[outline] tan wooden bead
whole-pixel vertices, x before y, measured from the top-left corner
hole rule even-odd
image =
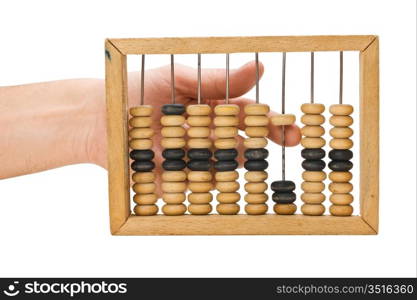
[[[218,181],[226,181],[226,182],[230,181],[234,181],[238,179],[239,175],[240,174],[236,171],[226,171],[224,172],[216,172],[215,175],[215,180]]]
[[[334,182],[349,182],[352,178],[353,177],[351,172],[341,172],[332,171],[329,175],[329,179]]]
[[[140,128],[150,127],[152,123],[152,118],[150,117],[134,117],[129,120],[129,122],[130,126]]]
[[[208,116],[189,116],[187,119],[187,123],[189,126],[196,127],[206,127],[210,125],[211,123],[211,118]]]
[[[253,127],[267,126],[269,122],[269,120],[267,116],[259,116],[253,115],[255,116],[246,116],[244,120],[244,124],[247,126],[255,126]]]
[[[135,206],[134,211],[135,215],[142,216],[148,216],[157,214],[158,210],[158,206],[152,204],[150,205],[137,205]]]
[[[353,198],[352,194],[348,193],[343,193],[345,194],[331,194],[330,197],[330,202],[336,205],[348,205],[352,203],[354,198]]]
[[[188,201],[193,204],[205,204],[210,203],[213,199],[213,195],[210,193],[190,193],[188,196]]]
[[[351,183],[347,182],[343,183],[339,182],[333,182],[329,184],[329,190],[333,193],[349,193],[353,190],[353,186]]]
[[[264,137],[268,136],[269,132],[269,131],[268,127],[250,126],[245,128],[245,132],[247,136],[252,137]]]
[[[252,204],[260,204],[265,203],[268,199],[268,195],[265,193],[260,193],[252,194],[254,193],[249,193],[244,196],[244,199],[247,203]]]
[[[211,182],[189,182],[188,185],[189,190],[193,192],[194,193],[206,193],[212,190],[213,188],[213,183]]]
[[[266,138],[262,137],[252,137],[244,139],[244,145],[246,148],[253,149],[264,148],[267,146],[268,142],[268,141]]]
[[[189,148],[194,148],[192,149],[199,148],[210,148],[212,145],[212,140],[208,138],[192,138],[188,140],[187,144]]]
[[[161,146],[166,149],[168,149],[183,148],[186,144],[186,142],[184,138],[162,138],[161,141]]]
[[[238,202],[240,199],[240,194],[237,192],[231,192],[227,193],[219,193],[217,194],[216,199],[219,203],[223,203],[227,204],[234,203]]]
[[[301,122],[306,125],[311,126],[318,126],[324,123],[325,122],[325,118],[323,115],[315,114],[306,114],[301,117]]]
[[[133,139],[129,141],[129,146],[131,149],[138,150],[146,150],[151,149],[153,145],[153,141],[150,139]]]
[[[190,171],[188,174],[188,179],[189,181],[200,182],[204,182],[211,181],[212,179],[212,173],[208,171]]]
[[[321,126],[305,126],[301,129],[301,133],[303,136],[310,137],[320,137],[325,134],[325,129]]]
[[[163,127],[161,130],[161,135],[164,137],[181,137],[185,136],[186,131],[183,127],[179,126],[172,126],[168,127]]]
[[[221,182],[216,182],[216,188],[219,192],[223,193],[227,193],[236,192],[240,187],[240,186],[239,182],[235,181],[228,182],[220,181]]]
[[[268,206],[265,204],[248,204],[246,205],[245,206],[245,212],[249,215],[262,215],[266,213],[268,209]]]
[[[218,127],[229,127],[238,126],[239,124],[239,118],[235,116],[218,116],[214,118],[214,125]]]
[[[267,190],[268,186],[265,182],[248,182],[250,183],[246,183],[244,187],[246,192],[255,194],[258,193],[263,193]]]
[[[134,172],[132,176],[132,180],[136,183],[150,183],[155,181],[155,174],[152,172]]]
[[[353,124],[353,118],[349,116],[331,116],[329,121],[331,125],[335,126],[336,127],[347,127]]]
[[[147,139],[151,138],[154,134],[154,130],[151,128],[133,128],[129,130],[129,137],[133,139]]]
[[[162,207],[162,211],[165,215],[170,216],[182,215],[185,213],[187,209],[185,205],[183,204],[167,204]]]
[[[160,121],[161,125],[166,126],[182,126],[185,122],[185,117],[181,115],[165,115],[161,117]]]
[[[217,127],[215,130],[215,136],[219,138],[230,138],[235,137],[238,135],[238,131],[237,127]]]
[[[232,149],[237,147],[238,143],[236,139],[234,138],[229,138],[225,139],[216,139],[214,143],[216,148],[219,149]]]
[[[271,117],[271,123],[276,126],[285,126],[294,124],[296,120],[295,115],[291,114],[279,114]]]
[[[166,193],[183,193],[187,188],[187,186],[185,182],[162,182],[161,187],[162,185],[162,191]]]
[[[195,215],[205,215],[209,214],[212,210],[212,206],[209,204],[191,204],[188,206],[188,210],[190,214]]]
[[[143,194],[147,194],[152,193],[154,192],[156,188],[156,184],[152,182],[153,183],[135,183],[132,187],[135,193]]]
[[[245,173],[244,177],[246,181],[251,182],[261,182],[265,181],[268,177],[268,173],[264,171],[249,171]]]
[[[167,204],[181,204],[185,201],[186,195],[185,197],[185,193],[181,192],[182,193],[163,193],[162,197],[163,201]]]
[[[326,173],[322,171],[304,171],[302,174],[302,176],[303,180],[307,181],[316,182],[320,182],[325,180],[326,178]]]
[[[325,184],[322,182],[312,182],[304,181],[306,182],[302,182],[301,187],[302,190],[307,193],[318,193],[322,192],[325,188]]]
[[[140,105],[142,106],[138,106],[130,108],[129,112],[131,116],[135,117],[146,116],[151,116],[153,111],[153,107],[149,105]]]
[[[244,111],[246,115],[266,115],[270,112],[270,108],[268,105],[264,104],[249,104],[244,107]]]
[[[218,204],[216,207],[218,214],[225,215],[234,215],[238,213],[240,209],[239,205],[235,204]]]
[[[163,171],[162,176],[162,180],[168,182],[179,182],[184,181],[187,179],[187,175],[185,171]]]
[[[338,138],[343,139],[351,137],[353,134],[353,129],[349,127],[335,127],[330,130],[330,135],[334,138]]]
[[[305,103],[301,105],[301,111],[306,114],[320,114],[324,112],[325,108],[326,107],[322,104],[318,103]]]
[[[209,137],[211,132],[209,127],[190,127],[187,132],[187,135],[192,138],[205,138]]]
[[[322,148],[326,143],[326,142],[323,138],[319,137],[305,137],[301,139],[301,145],[305,148]]]
[[[321,204],[325,199],[325,195],[322,193],[302,193],[301,195],[301,199],[304,203],[309,204]]]
[[[318,216],[323,215],[323,214],[325,211],[325,207],[321,204],[304,204],[301,206],[301,210],[304,215],[314,216]]]
[[[344,150],[345,149],[349,149],[353,147],[353,141],[350,139],[331,139],[330,142],[330,147],[334,149]]]
[[[352,114],[354,109],[353,110],[353,106],[348,104],[335,104],[330,106],[329,110],[331,114],[336,115],[346,116]]]
[[[275,213],[279,215],[293,215],[295,212],[297,208],[295,204],[275,204],[273,207]]]
[[[331,205],[329,209],[331,215],[336,216],[351,216],[353,212],[353,207],[350,205]]]
[[[224,105],[219,105],[215,106],[214,111],[216,115],[221,116],[229,116],[238,115],[240,111],[240,109],[238,105],[232,104],[222,104]]]
[[[191,116],[208,116],[211,112],[211,108],[209,105],[203,104],[199,104],[195,105],[188,105],[186,108],[186,112]]]
[[[135,194],[133,198],[133,201],[137,204],[144,205],[155,204],[157,201],[157,195],[154,193],[151,193],[147,194]]]

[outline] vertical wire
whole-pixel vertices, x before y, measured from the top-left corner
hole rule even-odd
[[[198,104],[201,104],[201,55],[199,52],[198,57],[198,73],[197,71],[198,78],[197,95]]]
[[[145,56],[146,55],[142,54],[141,67],[141,83],[140,100],[140,105],[144,105],[144,86],[145,68]]]
[[[286,52],[283,52],[282,57],[282,97],[281,102],[282,114],[285,114],[285,92],[286,72]],[[285,180],[285,167],[286,169],[285,162],[285,126],[283,125],[281,129],[281,133],[282,147],[281,146],[282,152],[282,158],[281,156],[282,162],[282,180]]]
[[[259,63],[258,52],[256,52],[255,55],[256,72],[256,103],[259,103]]]
[[[226,104],[229,104],[229,53],[227,53],[226,56],[226,95],[225,100]]]
[[[339,77],[339,104],[342,104],[343,102],[343,51],[340,51],[340,55],[339,60],[340,64]]]
[[[174,55],[172,54],[170,55],[171,63],[171,97],[172,103],[176,103],[175,83],[175,78],[174,61]]]
[[[310,67],[311,65],[310,72],[310,102],[313,103],[314,103],[314,52],[311,52],[311,58]]]

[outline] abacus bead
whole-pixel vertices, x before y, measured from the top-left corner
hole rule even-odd
[[[274,192],[272,195],[272,200],[277,203],[284,204],[288,204],[293,203],[296,199],[296,195],[294,192],[290,192],[280,193]]]
[[[244,107],[244,111],[246,115],[265,115],[269,113],[270,109],[268,105],[264,104],[249,104]]]
[[[245,206],[245,212],[249,215],[262,215],[266,213],[268,209],[268,206],[265,204],[248,204],[246,205]]]
[[[161,130],[161,135],[164,137],[182,137],[185,135],[186,131],[183,127],[179,126],[170,126],[166,127],[163,127]]]
[[[335,105],[331,105],[329,109],[331,114],[336,115],[342,115],[344,116],[349,115],[353,113],[353,107],[352,105],[344,104],[333,104]]]
[[[181,193],[185,191],[187,187],[185,182],[162,182],[161,186],[164,193]]]
[[[265,137],[269,134],[269,130],[268,127],[250,126],[245,128],[245,132],[247,136],[252,137]]]
[[[135,172],[134,174],[133,172],[132,178],[133,182],[140,183],[145,183],[154,182],[155,180],[155,174],[152,172]]]
[[[214,118],[214,122],[215,126],[220,127],[238,126],[239,125],[239,121],[238,117],[232,116],[218,116]]]
[[[349,193],[353,190],[353,186],[352,184],[348,182],[342,183],[337,182],[333,182],[329,184],[329,190],[333,193]]]
[[[172,149],[166,149],[162,152],[162,156],[166,159],[181,159],[185,156],[185,152],[183,149],[179,148],[176,148]]]
[[[151,128],[133,128],[129,130],[129,137],[133,139],[146,139],[151,138],[154,134],[154,130]]]
[[[325,108],[326,107],[322,104],[316,103],[305,103],[301,105],[301,111],[306,114],[320,114],[324,112]]]
[[[213,196],[212,194],[207,192],[208,193],[192,193],[188,195],[188,201],[193,204],[206,204],[211,202],[213,198]]]
[[[223,171],[221,172],[216,172],[215,175],[215,180],[218,181],[233,181],[238,179],[239,175],[237,171]]]
[[[353,118],[349,116],[331,116],[330,119],[330,124],[336,127],[347,127],[353,124]]]
[[[160,120],[162,126],[181,126],[183,125],[185,121],[185,117],[181,115],[165,115],[167,116],[162,116]]]
[[[267,158],[269,154],[268,150],[263,148],[258,148],[260,149],[247,149],[244,154],[245,158],[249,160],[260,160],[265,159]]]
[[[244,177],[246,181],[251,182],[260,182],[265,181],[268,177],[268,173],[264,171],[249,171],[245,173]]]
[[[330,202],[336,205],[348,205],[353,202],[353,196],[349,193],[343,193],[341,194],[331,194],[330,196]]]
[[[244,165],[245,169],[249,171],[263,171],[268,168],[268,162],[265,160],[249,160],[244,163]]]
[[[133,188],[134,192],[140,194],[147,194],[152,193],[155,191],[156,187],[155,183],[135,183],[132,188]]]
[[[188,179],[189,181],[200,182],[207,182],[212,180],[212,173],[207,171],[190,171],[188,174]]]
[[[302,176],[303,180],[308,181],[324,181],[326,178],[326,173],[322,171],[304,171],[302,174]]]
[[[295,204],[291,203],[292,204],[275,204],[273,208],[275,213],[279,215],[290,215],[294,214],[297,208]]]
[[[187,179],[187,175],[185,171],[164,171],[162,174],[162,180],[168,182],[179,182],[184,181]]]
[[[188,187],[191,192],[198,193],[206,193],[212,190],[213,189],[213,185],[212,182],[189,182],[188,185]]]
[[[353,207],[350,205],[331,205],[329,209],[330,213],[334,216],[351,216],[353,212]]]
[[[170,205],[165,205],[162,207],[162,211],[164,214],[169,216],[182,215],[186,212],[186,206],[183,204],[168,204]]]
[[[351,137],[353,135],[353,131],[352,128],[348,127],[335,127],[330,130],[330,135],[334,138],[338,138],[343,139]]]
[[[352,162],[348,161],[332,161],[330,162],[329,162],[328,166],[332,171],[345,172],[351,170],[353,166]]]
[[[325,152],[323,149],[319,148],[306,148],[301,151],[301,155],[304,159],[313,160],[318,160],[324,158],[326,153]]]
[[[190,160],[189,162],[188,160],[187,166],[190,170],[195,171],[207,171],[210,169],[211,165],[210,161],[206,160]]]
[[[237,127],[217,127],[215,130],[215,136],[219,138],[230,138],[235,137],[238,135],[238,131]]]
[[[235,115],[239,114],[240,110],[239,106],[234,104],[226,104],[222,105],[219,105],[215,106],[214,111],[216,115],[223,116],[228,116]]]
[[[197,215],[205,215],[209,214],[212,210],[212,206],[209,204],[191,204],[188,206],[188,210],[190,214]]]
[[[282,181],[275,181],[271,183],[271,189],[275,192],[291,192],[295,190],[295,183],[292,181],[280,180]]]
[[[322,160],[304,160],[302,163],[302,167],[307,171],[321,171],[324,169],[326,165],[324,161]]]
[[[244,200],[248,203],[253,204],[258,204],[265,203],[268,199],[268,195],[265,193],[248,193],[244,196]]]
[[[187,124],[192,127],[205,127],[210,125],[211,123],[211,118],[208,116],[189,116],[187,119]]]
[[[347,161],[353,158],[353,152],[350,150],[334,150],[336,149],[329,151],[329,158],[333,160],[342,161]]]
[[[236,181],[229,182],[225,182],[221,181],[223,182],[216,182],[216,188],[219,192],[224,193],[228,193],[235,192],[240,188],[240,184]]]
[[[188,147],[191,148],[196,149],[207,148],[211,147],[212,143],[211,139],[207,138],[192,138],[188,140]]]
[[[323,138],[319,137],[303,137],[301,140],[301,145],[306,148],[319,148],[323,147],[326,143],[326,142]]]
[[[216,148],[221,149],[229,149],[236,148],[238,143],[236,139],[234,138],[228,138],[226,139],[219,139],[215,140],[214,144]]]
[[[182,115],[185,111],[185,106],[182,104],[166,104],[162,106],[161,111],[163,114],[168,115]]]
[[[238,167],[238,162],[235,160],[227,160],[229,161],[224,160],[220,161],[217,161],[214,163],[214,167],[217,171],[221,172],[228,171],[232,171],[237,169]]]
[[[228,160],[234,160],[238,155],[238,151],[235,149],[222,149],[214,152],[214,156],[217,160],[221,161]]]
[[[129,145],[131,149],[138,150],[146,150],[151,149],[153,145],[153,141],[150,139],[133,139],[129,141]]]
[[[244,145],[246,148],[253,149],[257,149],[266,147],[268,143],[267,139],[263,137],[251,137],[244,140]]]
[[[240,208],[239,205],[235,204],[218,204],[216,207],[216,209],[219,214],[228,215],[234,215],[238,213]]]
[[[271,117],[271,123],[276,126],[283,126],[290,125],[294,124],[296,119],[295,116],[296,115],[288,114],[279,114]]]
[[[306,181],[301,184],[301,188],[304,192],[311,193],[318,193],[322,192],[325,188],[325,186],[323,182],[310,182]]]
[[[321,204],[325,199],[325,195],[322,193],[302,193],[301,195],[301,199],[304,203],[309,204]]]
[[[325,210],[325,207],[321,204],[304,204],[301,206],[301,210],[304,215],[317,216],[319,216],[323,214]]]
[[[130,126],[134,127],[138,127],[142,128],[146,127],[150,127],[150,126],[152,123],[152,118],[147,116],[145,117],[134,117],[129,120],[129,122]]]
[[[191,138],[206,138],[210,136],[210,128],[208,127],[190,127],[187,132],[187,135]]]
[[[253,126],[257,127],[262,126],[267,126],[269,122],[269,120],[267,116],[252,116],[248,115],[250,116],[246,116],[244,120],[244,124],[247,126]]]
[[[238,202],[240,199],[240,194],[237,192],[230,192],[226,193],[218,193],[216,197],[217,201],[221,203],[229,204]]]
[[[246,192],[255,194],[256,193],[263,193],[267,190],[268,186],[265,182],[247,182],[244,187]]]
[[[145,205],[154,204],[157,202],[157,195],[153,193],[148,193],[150,194],[135,194],[133,198],[133,201],[137,204]]]
[[[334,182],[349,182],[352,178],[352,173],[350,172],[340,172],[332,171],[334,172],[330,172],[329,177],[330,180]]]
[[[303,136],[312,137],[320,137],[325,134],[325,129],[321,126],[317,125],[319,126],[305,126],[301,129],[301,133]]]
[[[349,149],[353,147],[353,141],[350,139],[331,139],[330,143],[330,147],[334,149],[341,149],[339,150],[345,149]]]
[[[130,158],[134,160],[152,160],[154,157],[154,152],[151,150],[134,150],[130,152]]]
[[[179,193],[163,193],[162,198],[165,203],[170,204],[181,204],[185,201],[186,195],[185,197],[185,193],[181,192]]]
[[[165,160],[162,164],[163,169],[169,171],[179,171],[185,168],[186,166],[186,164],[184,160]]]
[[[161,146],[164,148],[172,149],[181,148],[185,146],[186,144],[186,142],[184,138],[162,138],[161,142]]]
[[[142,106],[133,107],[129,109],[130,115],[131,115],[135,117],[144,116],[149,116],[151,115],[153,111],[153,107],[149,105],[140,105]]]
[[[212,153],[210,149],[189,149],[187,153],[188,158],[194,160],[207,160],[211,158],[212,157]]]
[[[139,172],[148,172],[154,169],[155,167],[155,165],[153,161],[134,161],[133,163],[132,161],[131,167],[134,171]]]
[[[323,124],[325,121],[325,119],[323,115],[315,114],[306,114],[301,117],[301,122],[306,125],[313,126],[317,126]]]
[[[142,216],[148,216],[157,214],[158,210],[158,206],[154,205],[136,205],[134,209],[134,213],[137,215]]]
[[[200,116],[206,116],[210,114],[211,112],[211,107],[208,105],[204,104],[201,104],[197,105],[191,105],[187,106],[186,110],[189,115]]]

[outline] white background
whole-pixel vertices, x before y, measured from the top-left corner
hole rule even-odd
[[[381,63],[381,130],[380,233],[376,236],[282,236],[112,237],[109,232],[106,171],[94,165],[76,165],[27,176],[0,181],[0,276],[281,276],[416,276],[416,265],[415,120],[416,46],[415,1],[241,1],[99,1],[74,1],[1,1],[0,10],[0,85],[9,85],[69,78],[104,76],[104,38],[113,37],[201,36],[352,34],[376,34],[380,36]],[[308,100],[308,54],[288,54],[287,110],[298,114],[299,105]],[[337,53],[319,54],[317,56],[316,98],[327,105],[337,101]],[[265,77],[261,83],[261,99],[275,109],[279,109],[281,54],[260,55],[266,66]],[[357,73],[358,53],[347,53],[345,64],[345,100],[354,104],[358,101]],[[300,146],[288,150],[290,168],[288,176],[299,183],[301,171],[299,156]],[[203,56],[203,67],[223,66],[224,56]],[[233,68],[251,59],[252,55],[238,55],[231,58]],[[150,67],[167,63],[168,57],[156,57],[149,63]],[[137,70],[137,58],[129,59],[129,70]],[[271,157],[270,163],[280,169],[279,155]],[[194,57],[185,57],[178,60],[187,63],[196,62]],[[270,179],[280,177],[276,171]]]

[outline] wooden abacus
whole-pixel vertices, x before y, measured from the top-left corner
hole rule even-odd
[[[308,36],[252,37],[172,38],[107,39],[105,43],[108,138],[109,199],[111,233],[115,235],[240,235],[273,234],[378,234],[379,178],[379,44],[377,36],[361,36]],[[256,53],[256,62],[259,52],[283,52],[283,91],[285,91],[285,53],[290,52],[311,52],[311,75],[314,70],[314,53],[318,51],[340,51],[342,63],[343,51],[360,51],[360,102],[359,109],[360,135],[359,156],[360,162],[359,187],[360,215],[352,216],[351,174],[352,143],[349,138],[353,133],[349,127],[354,120],[350,117],[353,107],[342,103],[342,89],[340,95],[339,103],[330,107],[331,136],[329,158],[330,200],[330,215],[323,215],[325,197],[322,192],[325,188],[322,182],[326,177],[323,146],[325,142],[322,136],[324,132],[322,114],[325,108],[322,104],[314,103],[313,80],[311,101],[302,105],[302,134],[304,182],[300,185],[304,192],[300,197],[304,203],[301,208],[302,214],[294,214],[297,207],[293,204],[295,183],[285,180],[285,167],[282,172],[282,180],[274,182],[271,187],[274,191],[275,214],[266,214],[268,194],[265,190],[265,180],[268,176],[266,159],[267,155],[265,138],[268,133],[265,120],[270,107],[259,103],[244,108],[246,131],[249,138],[245,140],[246,174],[245,214],[238,214],[240,197],[238,190],[236,166],[235,142],[238,108],[228,104],[228,85],[229,53]],[[173,88],[173,103],[166,106],[163,111],[166,115],[164,120],[163,147],[171,151],[165,152],[163,183],[166,204],[159,215],[155,192],[154,155],[151,149],[153,132],[150,128],[151,103],[130,109],[129,117],[127,93],[127,55],[142,55],[142,83],[144,76],[144,54],[171,54],[171,71],[173,72],[173,54],[198,54],[200,71],[200,54],[222,53],[227,55],[226,78],[226,103],[214,108],[216,130],[215,151],[210,151],[209,131],[211,107],[201,104],[185,107],[175,104],[175,89]],[[284,127],[296,121],[291,114],[285,114],[285,93],[283,92],[282,114],[270,119],[272,125]],[[212,212],[210,189],[214,186],[219,190],[217,214]],[[188,149],[188,164],[184,162],[185,131],[181,129],[184,122],[188,122]],[[130,204],[131,174],[129,158],[132,158],[134,201],[137,205],[132,212]],[[186,174],[189,181],[188,187],[192,192],[188,197],[188,215],[185,204]],[[214,177],[206,166],[211,163],[212,153],[216,160],[214,166],[217,171]],[[285,166],[285,138],[282,150],[283,166]],[[186,121],[182,114],[185,110],[189,116]],[[199,71],[199,97],[201,80]],[[275,179],[276,174],[268,174]],[[217,183],[212,185],[213,177]]]

